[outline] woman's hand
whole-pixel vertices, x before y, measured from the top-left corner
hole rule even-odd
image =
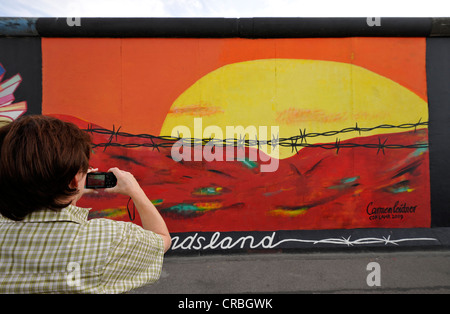
[[[105,191],[111,193],[117,193],[121,194],[126,195],[133,198],[135,196],[139,193],[142,193],[142,190],[139,184],[135,178],[132,174],[126,171],[121,170],[115,167],[108,170],[108,171],[113,173],[117,179],[117,183],[115,187],[111,188],[106,188]]]

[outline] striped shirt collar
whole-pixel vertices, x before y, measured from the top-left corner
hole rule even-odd
[[[47,209],[34,212],[28,215],[22,220],[17,223],[36,222],[49,222],[62,221],[73,222],[81,224],[86,223],[90,208],[86,208],[78,207],[73,205],[69,205],[61,210],[57,211]],[[0,215],[0,223],[7,223],[16,222]]]

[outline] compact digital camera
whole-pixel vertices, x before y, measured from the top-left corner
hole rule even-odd
[[[116,186],[117,182],[117,178],[115,176],[112,172],[89,172],[91,173],[87,173],[87,175],[85,187],[88,189],[95,189],[110,188]]]

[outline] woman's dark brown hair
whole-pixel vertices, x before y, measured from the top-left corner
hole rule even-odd
[[[29,213],[43,209],[59,210],[69,205],[70,201],[64,202],[79,191],[70,187],[70,183],[79,171],[86,173],[89,167],[89,162],[91,147],[91,137],[75,125],[52,117],[37,115],[25,116],[7,125],[0,128],[0,214],[10,219],[18,221],[26,217]]]

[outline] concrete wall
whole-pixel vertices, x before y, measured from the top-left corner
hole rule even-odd
[[[391,18],[309,19],[18,19],[0,18],[0,61],[1,67],[0,123],[6,123],[24,114],[44,113],[74,122],[93,136],[94,150],[91,165],[105,171],[114,165],[133,172],[155,205],[163,215],[174,238],[172,252],[200,252],[232,250],[287,250],[300,248],[441,245],[440,232],[450,226],[448,145],[450,54],[447,19],[395,19]],[[129,221],[125,197],[101,195],[96,197],[86,197],[80,205],[93,208],[90,216]]]

